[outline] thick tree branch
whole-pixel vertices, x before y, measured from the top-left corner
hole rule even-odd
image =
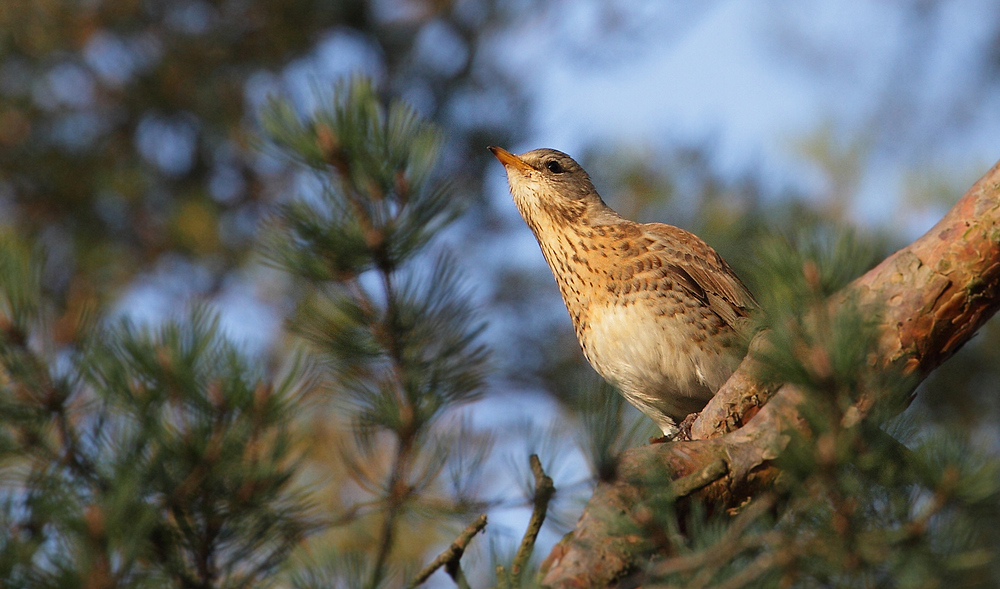
[[[622,456],[616,480],[598,485],[575,530],[556,546],[543,564],[543,584],[553,587],[605,587],[647,561],[649,552],[641,538],[623,531],[636,521],[635,506],[662,489],[650,487],[649,472],[659,472],[684,486],[692,480],[683,478],[699,472],[699,488],[693,495],[715,509],[732,507],[769,489],[778,473],[771,461],[785,448],[787,428],[803,428],[797,409],[804,396],[794,387],[757,382],[753,346],[749,356],[693,423],[690,441],[634,448]],[[1000,162],[964,195],[941,221],[917,241],[895,253],[830,299],[833,309],[848,302],[879,311],[879,350],[872,369],[892,367],[920,380],[956,352],[1000,307]],[[710,467],[721,461],[725,468]]]

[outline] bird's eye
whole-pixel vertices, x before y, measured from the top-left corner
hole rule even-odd
[[[554,160],[549,160],[544,166],[551,172],[556,173],[560,173],[564,172],[563,167],[558,162]]]

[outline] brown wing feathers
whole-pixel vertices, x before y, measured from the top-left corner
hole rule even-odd
[[[693,296],[703,301],[729,325],[734,326],[738,319],[746,317],[757,304],[752,294],[727,264],[713,249],[691,233],[672,226],[657,223],[645,225],[645,236],[655,241],[659,247],[651,247],[652,253],[661,259],[664,268],[669,270],[669,275],[664,278],[673,280]],[[693,250],[694,254],[677,255],[678,250]]]

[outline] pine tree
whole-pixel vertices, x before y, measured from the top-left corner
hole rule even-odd
[[[12,234],[0,241],[0,370],[0,445],[2,524],[12,532],[0,538],[0,581],[11,587],[248,587],[280,582],[297,587],[418,585],[440,566],[465,584],[459,560],[468,542],[487,525],[477,484],[491,436],[474,430],[456,409],[481,394],[490,363],[471,296],[454,256],[431,240],[462,213],[462,203],[434,173],[439,139],[437,131],[400,101],[384,105],[369,80],[357,79],[325,96],[321,108],[303,118],[285,100],[274,100],[262,118],[266,140],[316,181],[317,190],[294,197],[277,209],[262,237],[263,259],[294,277],[299,303],[288,324],[301,347],[281,371],[246,355],[221,332],[218,316],[204,305],[156,330],[66,307],[43,286],[45,253]],[[346,435],[335,453],[338,464],[317,463],[311,455],[308,424],[318,410]],[[329,487],[353,498],[340,514],[319,511],[313,474],[318,468],[346,474]],[[455,524],[468,525],[461,543],[417,573],[432,540]],[[544,515],[546,498],[512,567],[511,579],[521,578]],[[552,486],[536,459],[532,467],[550,496]],[[306,542],[311,534],[333,542]]]
[[[455,417],[454,408],[477,397],[483,390],[490,357],[479,336],[483,328],[453,255],[427,247],[432,238],[462,213],[462,202],[434,174],[439,138],[437,132],[402,102],[394,101],[384,108],[369,80],[357,79],[341,86],[305,119],[301,118],[287,101],[275,100],[264,115],[264,126],[273,143],[314,177],[316,190],[289,201],[277,213],[264,249],[269,262],[295,276],[302,288],[301,302],[291,321],[291,330],[305,340],[328,376],[327,389],[339,409],[340,424],[354,435],[339,452],[351,482],[361,491],[357,504],[369,507],[347,506],[348,522],[367,525],[370,542],[355,542],[349,553],[330,555],[324,579],[338,578],[337,562],[346,556],[355,563],[353,584],[374,588],[389,582],[399,571],[400,558],[393,559],[403,528],[434,526],[441,517],[466,516],[483,506],[473,493],[475,473],[487,450],[484,440]]]
[[[0,417],[0,461],[3,473],[1,527],[10,533],[0,535],[0,580],[8,587],[249,587],[270,578],[313,525],[306,499],[291,486],[297,462],[290,450],[289,426],[295,407],[308,384],[301,369],[293,367],[280,377],[263,373],[219,332],[218,318],[205,308],[194,309],[186,320],[149,331],[124,321],[105,325],[95,317],[78,317],[76,324],[59,326],[41,288],[42,254],[9,235],[0,242],[0,266],[3,330],[0,339]]]

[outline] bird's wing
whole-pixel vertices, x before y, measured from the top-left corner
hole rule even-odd
[[[682,229],[665,224],[651,223],[643,226],[643,234],[651,241],[648,252],[659,257],[665,268],[669,269],[671,278],[693,296],[702,300],[728,324],[734,327],[756,307],[757,303],[750,291],[717,252],[698,237]]]

